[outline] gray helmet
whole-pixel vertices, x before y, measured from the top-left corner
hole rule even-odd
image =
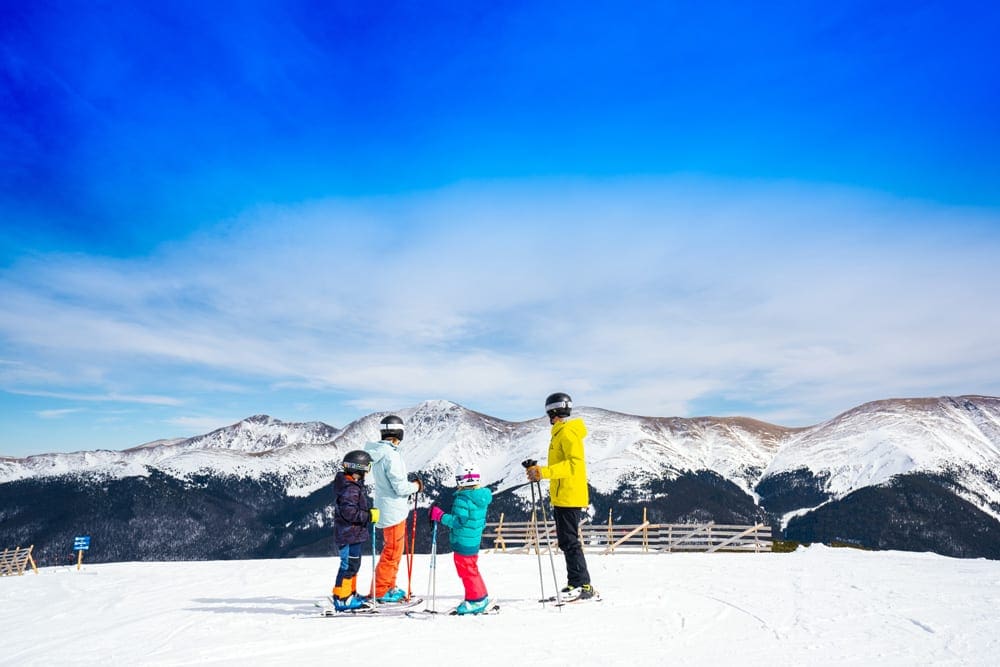
[[[380,435],[383,440],[390,438],[394,438],[402,442],[404,435],[404,426],[401,418],[394,415],[389,415],[382,419],[380,423]]]
[[[345,472],[365,474],[370,471],[372,462],[371,456],[366,452],[362,450],[352,450],[345,455],[342,463],[342,467]]]
[[[572,407],[572,398],[566,393],[557,392],[548,396],[545,402],[545,411],[549,417],[566,417],[570,416]]]

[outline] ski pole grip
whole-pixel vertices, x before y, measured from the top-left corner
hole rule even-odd
[[[523,461],[522,462],[522,466],[526,469],[537,465],[537,461],[533,459],[527,459]]]

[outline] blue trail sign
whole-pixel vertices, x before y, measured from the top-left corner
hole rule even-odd
[[[77,536],[74,540],[74,548],[77,552],[77,569],[80,570],[82,565],[83,553],[85,550],[89,550],[90,542],[90,535],[86,536]]]

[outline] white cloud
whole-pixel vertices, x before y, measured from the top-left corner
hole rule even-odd
[[[58,419],[67,415],[82,411],[77,408],[67,408],[65,409],[52,409],[40,410],[35,413],[42,419]]]
[[[8,393],[21,395],[72,401],[93,402],[133,403],[148,405],[179,406],[184,402],[176,397],[152,395],[138,395],[115,393],[99,393],[67,392],[11,388],[7,388]]]
[[[255,382],[276,388],[309,387],[346,397],[343,405],[364,411],[431,398],[448,398],[500,416],[535,416],[542,396],[558,388],[579,392],[578,403],[649,415],[681,414],[717,399],[748,406],[749,417],[819,421],[862,401],[886,396],[1000,391],[1000,350],[994,336],[1000,325],[997,213],[958,209],[834,189],[809,189],[786,184],[716,184],[666,180],[643,182],[555,183],[543,191],[510,184],[468,186],[392,200],[332,201],[256,212],[228,226],[161,249],[151,257],[127,260],[50,256],[18,263],[0,275],[0,334],[5,354],[49,375],[3,372],[8,391],[68,397],[91,393],[74,390],[74,377],[104,388],[96,396],[162,404],[179,404],[164,388],[210,382],[224,388]],[[156,390],[144,388],[154,375]]]

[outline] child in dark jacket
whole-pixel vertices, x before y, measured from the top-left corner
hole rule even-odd
[[[458,490],[455,495],[451,513],[446,513],[435,505],[429,509],[432,521],[439,521],[451,530],[451,542],[454,552],[454,563],[465,590],[465,599],[456,609],[457,614],[479,614],[489,607],[488,591],[478,569],[478,555],[482,534],[486,525],[487,509],[492,500],[492,492],[488,487],[480,487],[480,476],[478,468],[474,465],[462,467],[456,476]]]
[[[334,605],[337,611],[351,611],[372,606],[370,599],[356,594],[356,576],[360,567],[362,545],[367,541],[370,528],[378,519],[378,509],[369,508],[363,485],[365,473],[371,469],[371,456],[366,452],[359,449],[346,453],[342,463],[342,471],[337,473],[333,485],[336,498],[334,527],[336,544],[339,552],[340,566],[333,591]]]

